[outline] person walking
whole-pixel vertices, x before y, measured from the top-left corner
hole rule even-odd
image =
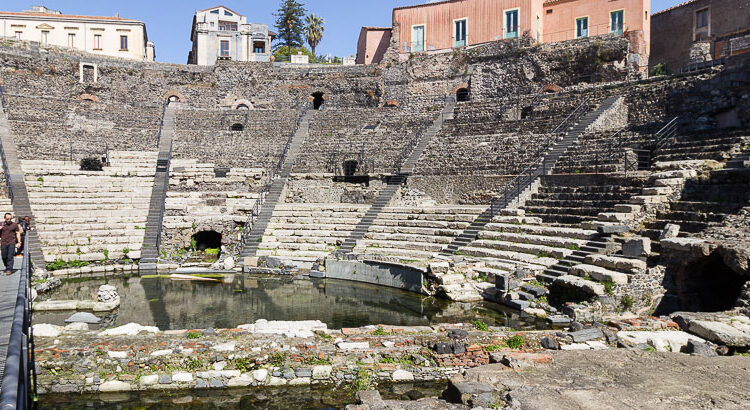
[[[31,223],[31,218],[28,216],[18,219],[18,223],[22,229],[21,233],[20,242],[21,246],[17,247],[16,256],[22,256],[25,251],[24,246],[26,233],[32,230]]]
[[[2,260],[5,266],[5,275],[11,275],[13,271],[14,260],[17,248],[21,247],[21,235],[23,230],[17,223],[13,222],[12,213],[6,213],[4,216],[4,222],[0,228],[0,244]]]

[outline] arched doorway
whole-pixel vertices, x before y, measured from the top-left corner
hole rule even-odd
[[[356,160],[348,160],[343,162],[342,167],[344,175],[345,176],[350,177],[348,176],[353,176],[355,175],[357,171],[359,166],[359,162]]]
[[[470,97],[469,89],[467,88],[461,88],[457,90],[456,95],[456,101],[459,102],[465,102],[469,101]]]
[[[191,244],[195,251],[205,251],[208,249],[220,249],[222,241],[222,235],[215,231],[202,231],[195,233],[192,237]]]
[[[313,107],[315,110],[319,110],[322,105],[323,105],[325,101],[324,94],[323,92],[316,92],[310,95],[313,97]]]
[[[240,132],[244,130],[244,128],[243,124],[237,123],[235,123],[230,126],[230,130],[236,132]]]
[[[175,95],[172,95],[168,97],[168,102],[171,103],[175,102],[179,102],[180,100],[179,96]]]

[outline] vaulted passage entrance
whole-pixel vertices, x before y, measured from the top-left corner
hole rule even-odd
[[[215,231],[202,231],[193,235],[192,240],[192,245],[196,251],[204,251],[207,249],[221,249],[222,235]]]
[[[324,97],[324,93],[320,92],[316,92],[310,95],[313,97],[313,107],[315,110],[319,110],[322,105],[323,105],[325,101]]]

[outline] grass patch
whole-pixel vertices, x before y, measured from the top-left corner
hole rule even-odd
[[[471,323],[474,325],[475,329],[481,331],[485,332],[489,331],[489,328],[487,324],[480,320],[475,320]]]
[[[627,311],[631,309],[634,305],[634,299],[629,295],[624,295],[620,303],[623,310]]]
[[[53,271],[71,268],[77,268],[84,267],[90,265],[90,262],[78,260],[66,261],[59,259],[54,261],[47,264],[45,268],[49,271]]]
[[[201,337],[203,333],[199,332],[190,332],[186,334],[186,338],[189,339],[197,339]]]
[[[207,255],[216,256],[218,256],[220,252],[220,249],[218,248],[207,248],[209,249],[205,249],[204,253]]]
[[[509,338],[505,340],[505,343],[509,348],[514,349],[519,349],[524,345],[525,341],[523,337],[519,335],[517,335]]]
[[[604,281],[602,283],[605,289],[605,292],[609,295],[614,295],[614,289],[615,283],[612,281]]]

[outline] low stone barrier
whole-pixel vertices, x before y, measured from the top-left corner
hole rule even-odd
[[[367,283],[396,288],[406,290],[417,293],[425,293],[422,285],[425,271],[414,267],[392,263],[372,261],[355,261],[328,259],[326,261],[326,278],[347,280]]]

